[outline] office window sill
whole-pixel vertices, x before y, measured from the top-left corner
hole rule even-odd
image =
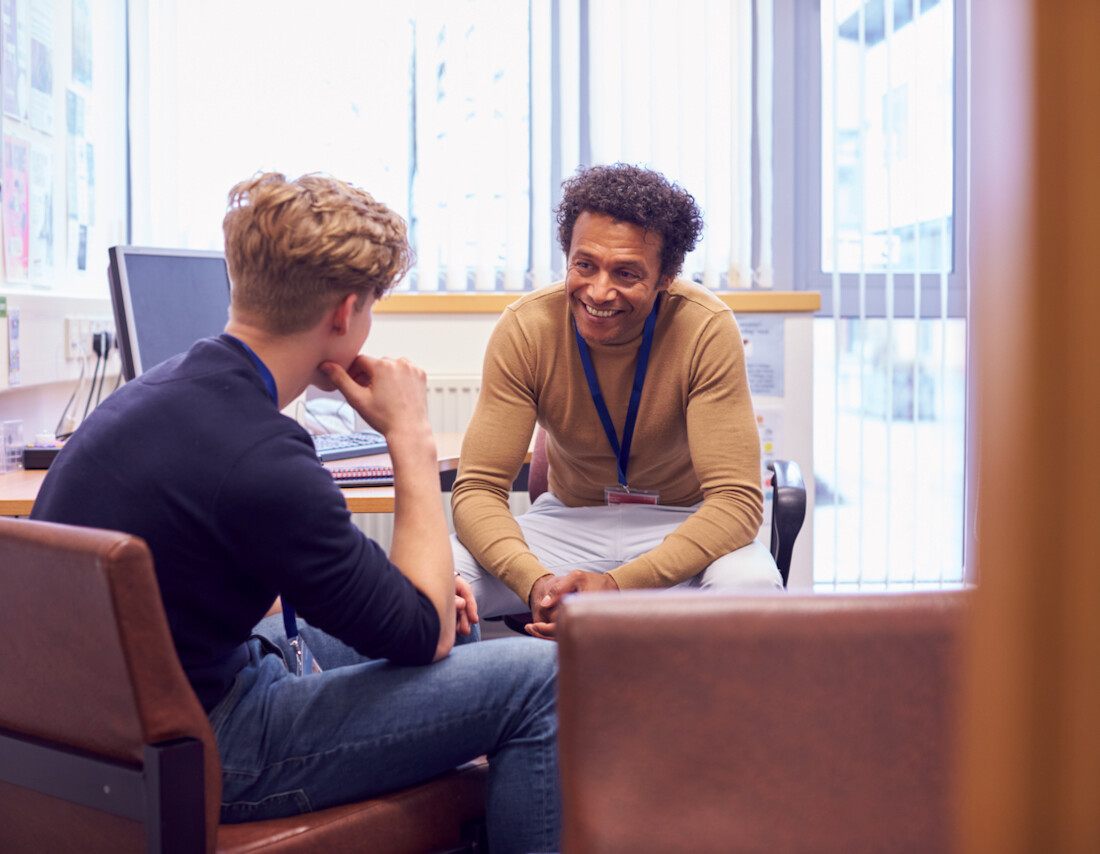
[[[374,311],[378,313],[413,314],[423,313],[498,314],[524,293],[518,292],[488,292],[416,293],[398,292],[384,298],[376,304]],[[735,312],[815,312],[821,307],[820,293],[801,291],[742,291],[738,292],[723,292],[716,294]]]

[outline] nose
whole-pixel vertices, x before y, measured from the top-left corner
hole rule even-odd
[[[603,303],[611,301],[615,298],[613,283],[609,275],[605,271],[601,271],[589,281],[589,293],[590,297],[594,302]]]

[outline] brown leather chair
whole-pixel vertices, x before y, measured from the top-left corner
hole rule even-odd
[[[384,852],[477,851],[484,812],[486,766],[483,759],[423,784],[377,798],[291,818],[234,825],[219,825],[221,774],[213,731],[176,658],[147,546],[141,539],[115,532],[0,517],[0,850],[7,852],[248,852],[357,851]]]
[[[856,595],[733,595],[642,591],[567,598],[559,630],[560,757],[563,791],[563,850],[566,854],[672,852],[892,852],[940,853],[951,848],[952,758],[958,735],[960,650],[969,594],[964,592]]]

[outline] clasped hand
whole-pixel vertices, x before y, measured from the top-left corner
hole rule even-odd
[[[577,569],[562,576],[546,575],[536,580],[531,592],[530,599],[533,621],[525,626],[525,630],[534,637],[546,639],[555,639],[556,633],[558,608],[564,596],[570,593],[592,591],[618,591],[618,586],[611,576],[601,573],[586,571]]]
[[[456,627],[456,634],[464,636],[470,635],[473,625],[479,623],[478,610],[471,586],[464,578],[456,574],[455,581]]]

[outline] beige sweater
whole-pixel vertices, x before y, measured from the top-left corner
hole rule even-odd
[[[760,443],[749,391],[741,336],[731,311],[708,290],[678,280],[663,294],[627,472],[629,487],[660,491],[660,504],[688,506],[703,502],[660,546],[610,572],[620,589],[671,586],[692,577],[719,557],[752,542],[762,522]],[[535,580],[547,572],[527,546],[507,503],[510,485],[522,466],[536,421],[546,429],[550,490],[567,506],[603,505],[605,486],[617,484],[616,461],[593,404],[578,353],[564,287],[561,283],[525,295],[506,309],[492,334],[485,357],[480,397],[463,443],[452,499],[456,534],[476,560],[526,601]],[[620,345],[589,345],[600,386],[621,440],[641,337]]]

